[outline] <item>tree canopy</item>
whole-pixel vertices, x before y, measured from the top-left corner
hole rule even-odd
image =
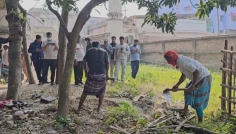
[[[150,24],[155,26],[157,28],[161,28],[163,33],[165,32],[168,33],[174,33],[176,23],[177,19],[176,15],[173,11],[169,13],[159,14],[158,11],[163,7],[167,7],[171,8],[181,1],[182,0],[122,0],[122,4],[127,4],[128,2],[135,3],[137,4],[139,9],[143,8],[147,8],[147,12],[142,26],[146,24]],[[227,9],[230,5],[230,7],[235,7],[236,5],[236,1],[234,0],[199,0],[199,4],[193,5],[197,10],[195,16],[201,19],[206,18],[204,17],[209,17],[209,15],[214,8],[219,8],[223,11],[227,11]],[[80,0],[53,0],[52,2],[55,6],[60,7],[64,6],[65,7],[69,10],[77,10],[76,3],[76,2]],[[108,0],[98,0],[105,3]],[[96,0],[92,0],[90,1],[94,1]]]

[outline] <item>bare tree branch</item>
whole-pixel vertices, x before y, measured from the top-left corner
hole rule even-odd
[[[86,5],[81,11],[78,16],[72,31],[72,34],[76,34],[80,33],[80,31],[84,25],[90,17],[90,16],[92,9],[100,4],[104,3],[105,2],[109,0],[89,0],[91,1],[86,4]]]
[[[42,24],[44,26],[43,22],[39,20],[39,19],[32,15],[28,13],[26,14],[32,17]]]
[[[40,1],[40,0],[28,11],[28,13],[36,7]]]
[[[65,23],[62,18],[60,14],[55,10],[52,8],[52,2],[50,0],[46,0],[46,3],[50,11],[54,13],[56,15],[60,22],[60,26],[61,24],[63,28],[66,36],[67,36],[67,39],[69,37],[69,33],[66,25],[65,24]]]

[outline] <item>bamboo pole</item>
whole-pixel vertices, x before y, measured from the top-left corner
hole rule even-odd
[[[228,82],[228,87],[229,85],[228,92],[228,99],[231,100],[232,96],[232,92],[231,88],[232,84],[232,74],[233,74],[231,70],[229,73]],[[233,53],[229,54],[229,69],[233,70],[232,69],[233,63],[233,54],[231,54]],[[231,107],[231,103],[232,105],[231,101],[228,101],[228,113],[230,116],[232,108]],[[231,51],[233,51],[233,46],[231,46]]]
[[[226,68],[227,66],[227,53],[224,53],[223,60],[222,64],[223,62],[223,64],[222,68]],[[226,82],[226,72],[224,71],[222,71],[222,84],[224,84],[225,86]],[[221,102],[221,108],[222,110],[226,110],[226,101],[222,99]],[[222,86],[222,97],[226,97],[226,88]],[[225,42],[224,50],[227,50],[228,48],[228,42],[226,39]]]

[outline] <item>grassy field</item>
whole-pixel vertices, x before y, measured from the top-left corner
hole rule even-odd
[[[137,89],[138,92],[142,92],[142,90],[146,90],[151,88],[158,92],[162,92],[165,88],[170,88],[177,83],[181,74],[178,70],[171,68],[158,67],[153,65],[141,65],[140,68],[139,72],[136,79],[132,79],[131,74],[131,70],[130,66],[128,66],[127,71],[125,84],[126,84]],[[221,85],[220,87],[221,79],[221,72],[211,72],[213,80],[209,105],[205,112],[210,113],[219,109],[221,101],[220,101],[219,97],[221,94]],[[183,92],[172,92],[171,95],[173,99],[173,101],[182,100],[183,102]],[[185,87],[185,86],[189,81],[190,80],[185,80],[180,87]],[[109,92],[109,87],[108,90]]]
[[[127,67],[127,71],[125,81],[125,83],[123,83],[119,82],[114,85],[108,85],[107,88],[107,94],[113,94],[118,93],[122,90],[129,93],[134,95],[134,96],[146,91],[151,90],[153,90],[152,94],[149,95],[155,96],[158,92],[160,95],[165,88],[170,88],[175,84],[177,83],[181,74],[178,70],[171,68],[160,67],[153,65],[146,65],[142,64],[140,67],[136,80],[131,77],[131,67],[129,66]],[[221,109],[220,111],[221,99],[220,101],[219,97],[221,94],[221,72],[211,71],[213,81],[211,91],[209,103],[207,108],[205,111],[205,115],[204,122],[201,124],[197,124],[208,129],[213,130],[219,133],[227,134],[231,133],[235,131],[236,119],[232,118],[229,120],[224,116],[223,115]],[[181,102],[183,102],[184,96],[183,97],[183,92],[172,92],[171,94],[173,101],[176,101],[181,100]],[[186,80],[180,87],[185,87],[185,86],[189,81],[190,80]],[[196,119],[193,123],[193,124],[198,123]],[[72,82],[74,82],[73,77],[72,75]]]

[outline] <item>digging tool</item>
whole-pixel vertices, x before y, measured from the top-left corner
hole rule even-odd
[[[171,100],[170,91],[174,91],[173,90],[168,88],[163,91],[163,95],[167,103],[168,101],[168,103],[171,102]],[[175,91],[183,91],[187,89],[188,88],[179,88]]]

